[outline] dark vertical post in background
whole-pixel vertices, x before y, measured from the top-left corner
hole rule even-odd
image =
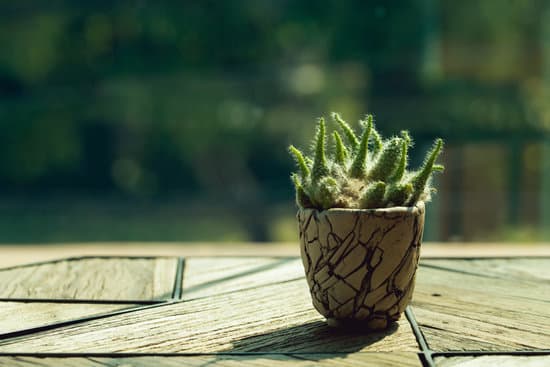
[[[421,6],[423,33],[423,51],[420,72],[421,81],[426,84],[432,83],[438,81],[441,77],[442,72],[441,57],[441,37],[439,5],[439,0],[421,0]],[[424,240],[429,241],[441,241],[441,227],[442,223],[441,216],[442,215],[439,196],[436,192],[431,201],[426,207],[426,222],[424,234]],[[431,146],[431,142],[425,141],[420,148],[423,151],[427,151]],[[434,187],[439,188],[440,184],[439,174],[434,175]]]
[[[421,72],[422,77],[425,82],[432,82],[441,78],[442,74],[441,53],[441,22],[439,10],[439,1],[435,0],[422,0],[421,5],[421,9],[423,17],[423,21],[422,23],[424,32],[423,49]]]
[[[522,162],[524,143],[521,139],[513,138],[508,141],[508,152],[509,156],[508,167],[508,192],[507,199],[508,203],[507,224],[510,226],[517,226],[519,223],[519,216],[520,196],[522,173]]]
[[[550,240],[550,140],[548,137],[542,142],[541,177],[541,194],[539,206],[540,208],[540,227],[542,231],[543,239],[547,241]]]
[[[439,196],[437,192],[433,194],[430,202],[426,204],[426,213],[425,228],[423,237],[424,241],[441,241],[441,227],[442,223],[441,218],[441,212]],[[423,141],[415,148],[425,153],[432,147],[432,141]],[[432,186],[438,190],[440,189],[439,174],[434,174]],[[418,161],[415,165],[415,167],[419,167],[422,161]]]
[[[448,196],[449,198],[449,223],[448,227],[449,233],[449,238],[446,240],[462,240],[464,235],[463,221],[462,216],[464,215],[463,204],[464,195],[463,194],[462,176],[464,159],[463,154],[464,147],[461,143],[457,143],[453,148],[447,150],[449,164],[448,165],[446,174],[450,176],[449,179],[450,183],[449,188],[450,192]]]
[[[541,185],[540,187],[541,193],[539,205],[540,209],[540,227],[545,240],[550,240],[550,135],[547,131],[545,139],[543,139],[541,153]],[[541,17],[541,49],[543,54],[542,67],[543,79],[544,87],[550,91],[550,4],[547,1]],[[549,123],[550,118],[546,116],[546,122]],[[545,108],[550,108],[547,104]]]

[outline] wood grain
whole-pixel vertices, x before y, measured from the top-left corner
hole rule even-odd
[[[413,311],[430,347],[435,351],[468,350],[476,351],[481,350],[505,351],[547,349],[550,344],[550,316],[548,312],[550,300],[547,283],[528,280],[516,279],[512,277],[492,277],[421,266],[418,272],[417,285],[412,305]],[[469,266],[464,260],[454,260],[456,264],[449,264],[458,269],[467,270]],[[538,264],[546,269],[550,266],[549,259]]]
[[[185,270],[183,280],[183,296],[186,300],[256,287],[304,277],[304,271],[300,259],[294,258],[282,258],[236,257],[234,258],[192,258],[186,259]]]
[[[498,356],[488,356],[466,357],[436,357],[435,362],[438,367],[492,367],[496,366],[501,367],[515,367],[519,366],[526,367],[546,367],[550,366],[550,355],[546,356],[522,356],[500,355]]]
[[[84,243],[62,243],[30,244],[23,246],[15,244],[2,244],[2,255],[0,259],[0,267],[14,266],[31,262],[55,260],[70,257],[93,256],[181,256],[185,257],[202,256],[300,256],[298,242],[273,242],[269,243],[233,242],[218,243],[210,242],[106,242]],[[422,256],[427,257],[466,257],[525,256],[550,256],[550,242],[499,243],[451,242],[422,242]]]
[[[109,358],[44,358],[22,357],[0,357],[0,365],[6,365],[17,367],[57,366],[62,367],[113,367],[117,366],[132,367],[147,367],[151,366],[170,367],[178,367],[182,366],[197,367],[209,366],[216,367],[238,367],[242,366],[253,367],[268,367],[291,366],[304,367],[308,366],[347,367],[391,367],[395,366],[408,367],[421,367],[422,365],[417,355],[413,353],[356,353],[351,355],[341,354],[329,354],[321,355],[317,354],[283,355],[266,354],[262,355],[243,355],[239,356],[223,355],[159,357]]]
[[[132,305],[110,304],[61,303],[43,303],[39,302],[33,303],[11,302],[0,302],[0,334],[8,333],[37,327],[81,318],[87,316],[97,315],[128,308],[133,307]]]
[[[21,366],[101,367],[108,366],[255,366],[259,367],[295,365],[300,366],[421,366],[418,347],[408,321],[402,319],[385,332],[361,333],[330,328],[313,308],[300,258],[262,258],[187,258],[183,281],[183,294],[185,301],[165,304],[22,336],[0,340],[0,353],[82,353],[82,357],[58,358],[16,357],[0,356],[0,365]],[[419,268],[412,309],[430,347],[439,352],[468,350],[481,351],[548,350],[550,343],[550,292],[550,259],[423,260]],[[115,300],[150,299],[171,296],[176,269],[176,259],[96,258],[0,270],[0,298],[17,297]],[[103,304],[0,301],[0,334],[87,316],[101,314],[133,306],[125,304]],[[525,366],[550,366],[550,356],[491,355],[471,357],[435,357],[436,365],[446,367]],[[91,353],[107,354],[128,353],[147,353],[151,356],[115,358],[91,357]],[[154,356],[162,353],[185,353],[185,356]]]
[[[290,353],[294,352],[309,353],[348,353],[364,351],[418,352],[418,346],[407,320],[402,320],[387,331],[367,334],[345,332],[329,328],[312,306],[305,279],[301,279],[242,291],[222,294],[190,301],[156,307],[34,334],[0,342],[0,352],[25,352],[32,351],[38,353],[58,352],[63,353],[174,353],[178,352],[203,353],[226,352]]]
[[[78,260],[62,261],[37,265],[32,265],[4,270],[0,270],[0,298],[37,299],[53,299],[110,300],[141,300],[162,299],[171,297],[173,288],[177,264],[177,260],[173,258],[148,259],[142,258],[85,258]]]
[[[424,265],[441,267],[456,271],[459,271],[486,276],[523,281],[543,282],[550,285],[550,273],[549,260],[542,258],[503,258],[501,259],[483,259],[461,260],[463,261],[440,259],[437,260],[433,259],[422,260]]]

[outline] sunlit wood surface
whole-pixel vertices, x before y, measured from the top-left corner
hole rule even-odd
[[[71,257],[112,255],[117,256],[226,256],[300,256],[299,246],[297,242],[287,243],[207,243],[193,242],[171,243],[163,242],[159,243],[151,242],[142,243],[130,242],[114,242],[110,243],[95,243],[29,244],[22,245],[12,244],[0,244],[0,266],[5,267],[34,262],[54,260]],[[550,256],[550,242],[544,243],[481,243],[469,242],[465,243],[455,242],[447,243],[429,242],[422,245],[421,256],[426,257],[484,257],[507,256]]]
[[[13,366],[281,366],[473,366],[511,365],[550,366],[550,257],[503,257],[501,252],[494,257],[452,258],[432,258],[424,255],[418,273],[414,298],[406,316],[383,332],[372,333],[331,329],[312,307],[300,259],[293,256],[235,256],[143,256],[139,257],[91,256],[0,268],[0,365]]]

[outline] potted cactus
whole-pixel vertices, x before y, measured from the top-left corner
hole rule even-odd
[[[405,130],[395,137],[384,140],[376,130],[371,115],[360,121],[361,130],[359,135],[335,112],[332,116],[337,128],[332,134],[333,142],[330,154],[326,153],[326,128],[324,118],[319,118],[311,159],[293,146],[288,147],[299,171],[291,176],[295,187],[302,259],[314,306],[332,326],[353,325],[375,330],[387,328],[390,323],[400,317],[412,297],[424,223],[425,204],[434,190],[430,185],[433,172],[444,170],[436,161],[442,149],[443,141],[437,138],[419,170],[408,172],[408,151],[413,142]]]

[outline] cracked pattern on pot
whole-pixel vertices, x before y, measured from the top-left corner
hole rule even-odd
[[[408,208],[401,207],[369,210],[333,209],[322,211],[311,209],[300,209],[297,215],[299,224],[302,259],[314,306],[325,318],[345,321],[354,320],[363,321],[368,328],[377,329],[386,328],[390,322],[399,319],[412,297],[424,223],[424,205],[421,201],[416,206]]]

